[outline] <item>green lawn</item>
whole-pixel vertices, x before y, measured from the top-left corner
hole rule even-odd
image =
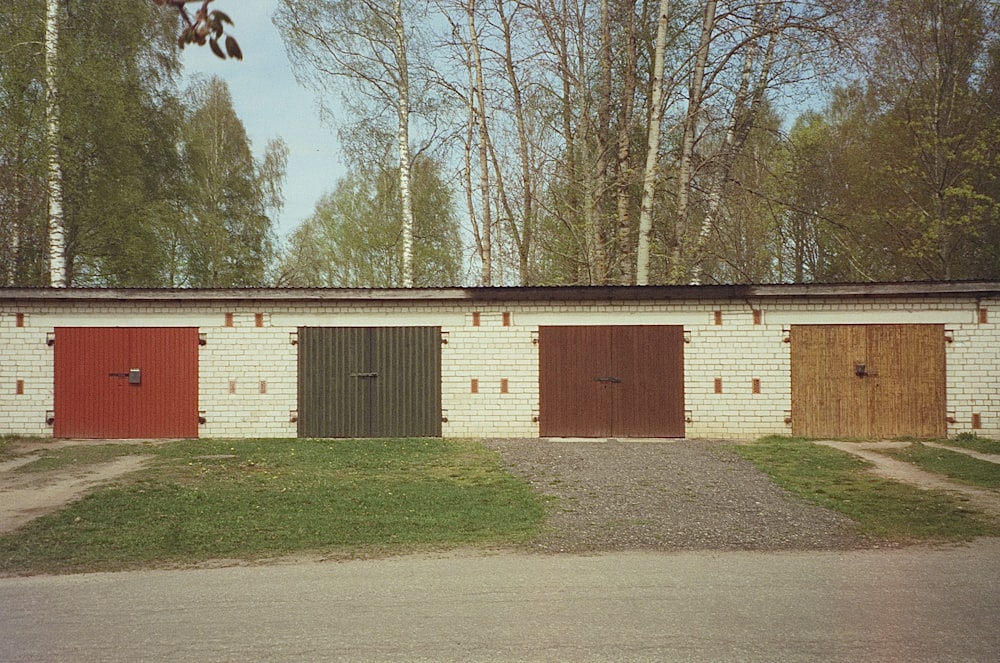
[[[943,475],[959,482],[974,486],[993,489],[1000,489],[1000,464],[993,463],[975,458],[957,451],[952,451],[925,445],[919,442],[913,442],[909,447],[898,449],[887,449],[880,452],[913,464],[927,471]]]
[[[533,493],[528,483],[507,473],[497,454],[478,441],[430,439],[329,440],[193,440],[154,445],[90,445],[48,449],[39,460],[14,470],[25,473],[92,463],[127,454],[146,454],[151,460],[147,468],[94,492],[63,510],[38,519],[0,538],[0,573],[58,573],[193,564],[214,559],[260,559],[301,553],[344,558],[474,546],[501,546],[523,542],[541,531],[546,510],[545,498]],[[921,490],[868,474],[865,460],[797,438],[772,437],[733,447],[789,491],[853,518],[862,534],[900,542],[963,540],[978,536],[1000,536],[1000,526],[946,493]],[[915,444],[908,461],[996,488],[996,466],[981,468],[985,463]],[[952,469],[927,465],[926,452],[948,457]],[[973,466],[987,473],[987,478],[974,479]]]
[[[903,484],[879,478],[866,471],[868,463],[849,454],[799,438],[767,437],[752,444],[733,447],[736,452],[751,461],[787,490],[821,506],[841,512],[855,521],[862,533],[874,537],[906,542],[929,540],[964,540],[980,536],[1000,536],[1000,525],[966,506],[959,499],[944,492],[923,490]]]
[[[1000,440],[995,440],[978,436],[972,433],[961,433],[953,439],[940,441],[943,443],[954,446],[962,447],[983,453],[996,454],[1000,454]]]
[[[163,564],[186,564],[218,558],[261,558],[298,553],[350,556],[479,545],[502,545],[522,541],[536,533],[544,520],[545,505],[526,482],[505,472],[497,455],[476,441],[427,439],[327,440],[182,441],[159,446],[105,445],[52,450],[38,465],[81,463],[124,453],[153,455],[149,468],[127,477],[117,485],[98,490],[64,510],[41,518],[0,539],[0,571],[9,573],[54,572],[131,568]],[[36,470],[27,464],[20,471]]]

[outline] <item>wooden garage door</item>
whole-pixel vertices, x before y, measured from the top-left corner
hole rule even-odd
[[[57,328],[55,332],[54,433],[55,437],[102,438],[189,438],[198,436],[198,328]]]
[[[945,348],[943,325],[812,325],[791,327],[792,434],[813,437],[861,437],[888,438],[900,436],[946,437]]]
[[[367,328],[335,328],[303,327],[298,329],[298,389],[299,407],[298,434],[302,437],[437,437],[441,435],[441,336],[439,327]]]
[[[568,436],[589,437],[684,437],[683,350],[683,328],[678,326],[600,326],[556,327],[540,327],[539,333],[540,389],[540,434],[544,437]]]

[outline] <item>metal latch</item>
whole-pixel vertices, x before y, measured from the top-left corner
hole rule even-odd
[[[127,372],[111,372],[107,375],[110,377],[123,378],[127,378],[129,384],[141,384],[141,369],[131,369]]]

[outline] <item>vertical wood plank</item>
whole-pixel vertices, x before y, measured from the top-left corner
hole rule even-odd
[[[609,327],[595,326],[564,327],[560,326],[543,326],[539,328],[540,432],[541,437],[563,437],[567,436],[598,437],[611,435],[612,426],[612,403],[609,393],[610,383],[599,379],[611,376],[611,335]]]

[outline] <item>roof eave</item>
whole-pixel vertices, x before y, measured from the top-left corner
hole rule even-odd
[[[950,282],[910,282],[888,283],[652,286],[583,286],[404,288],[231,288],[197,289],[96,288],[0,288],[0,301],[288,301],[311,302],[364,301],[642,301],[753,299],[763,298],[842,297],[903,297],[954,296],[991,297],[1000,296],[1000,281],[954,281]]]

